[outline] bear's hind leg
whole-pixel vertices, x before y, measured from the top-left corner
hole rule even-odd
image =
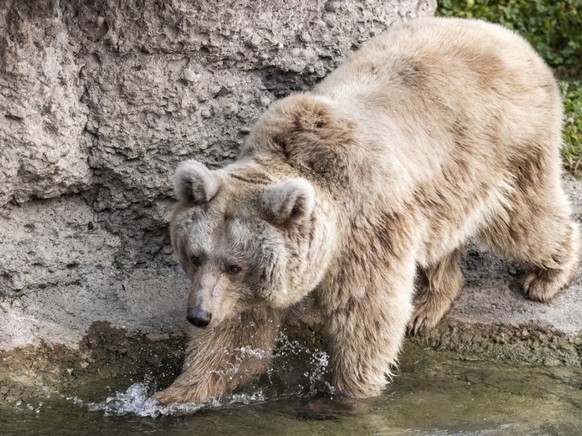
[[[571,222],[567,227],[568,230],[560,241],[542,257],[537,262],[533,262],[528,265],[528,269],[523,282],[523,287],[525,295],[532,300],[544,302],[548,302],[554,297],[556,293],[570,284],[577,270],[579,253],[580,239],[578,226]]]
[[[420,268],[418,272],[417,283],[417,289],[414,301],[415,308],[412,317],[408,324],[408,329],[409,333],[415,335],[425,330],[431,329],[435,327],[451,308],[454,300],[464,285],[460,267],[460,248],[444,257],[435,264],[425,268]]]
[[[481,241],[503,255],[522,263],[527,269],[523,282],[524,293],[531,300],[549,302],[557,292],[569,285],[575,274],[579,263],[580,237],[578,225],[570,219],[566,199],[558,180],[553,181],[541,178],[540,183],[527,189],[518,188],[511,201],[511,206],[496,221],[480,234]]]

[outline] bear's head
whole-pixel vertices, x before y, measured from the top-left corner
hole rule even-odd
[[[267,305],[274,308],[286,308],[298,302],[317,286],[325,270],[323,264],[330,258],[328,244],[331,232],[329,224],[318,212],[316,190],[305,178],[291,178],[275,181],[266,172],[259,170],[251,163],[236,163],[219,170],[211,170],[197,161],[188,160],[178,166],[175,177],[175,191],[178,201],[171,219],[171,233],[173,249],[183,269],[190,278],[191,286],[188,302],[187,319],[199,328],[218,324],[258,305]]]

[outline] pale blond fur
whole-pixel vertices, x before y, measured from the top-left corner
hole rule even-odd
[[[523,283],[527,297],[546,302],[571,281],[578,264],[579,234],[560,184],[561,103],[557,85],[548,67],[522,38],[499,26],[476,21],[427,17],[396,26],[369,42],[311,92],[292,96],[273,105],[259,120],[235,163],[216,171],[201,170],[197,176],[177,175],[177,187],[192,186],[193,195],[177,192],[180,200],[172,220],[173,247],[193,282],[190,305],[212,309],[211,325],[193,337],[182,375],[167,389],[157,394],[159,401],[202,401],[221,394],[261,371],[268,363],[278,329],[293,306],[309,295],[324,321],[323,333],[329,344],[334,386],[340,394],[353,397],[377,396],[386,385],[408,326],[413,333],[435,326],[448,311],[461,288],[460,249],[473,236],[500,254],[523,263],[528,271]],[[226,278],[222,259],[233,255],[249,273]],[[264,351],[260,356],[241,356],[240,350],[248,345]],[[208,198],[209,187],[218,189],[211,201],[191,200]]]

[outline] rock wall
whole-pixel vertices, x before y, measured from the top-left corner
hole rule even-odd
[[[306,0],[248,1],[199,0],[119,1],[107,0],[0,0],[0,350],[47,341],[75,347],[94,321],[110,321],[114,326],[156,334],[187,327],[183,315],[186,283],[172,258],[167,230],[167,215],[172,205],[171,177],[178,162],[192,156],[216,167],[234,159],[254,121],[271,102],[294,91],[307,89],[326,75],[355,48],[396,21],[434,13],[435,0],[346,0],[338,1]]]

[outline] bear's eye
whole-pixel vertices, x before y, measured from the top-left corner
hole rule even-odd
[[[228,266],[227,269],[228,274],[232,275],[236,275],[241,272],[241,267],[233,264]]]
[[[190,261],[192,265],[196,267],[199,266],[200,266],[201,262],[199,257],[195,255],[193,255],[190,257]]]

